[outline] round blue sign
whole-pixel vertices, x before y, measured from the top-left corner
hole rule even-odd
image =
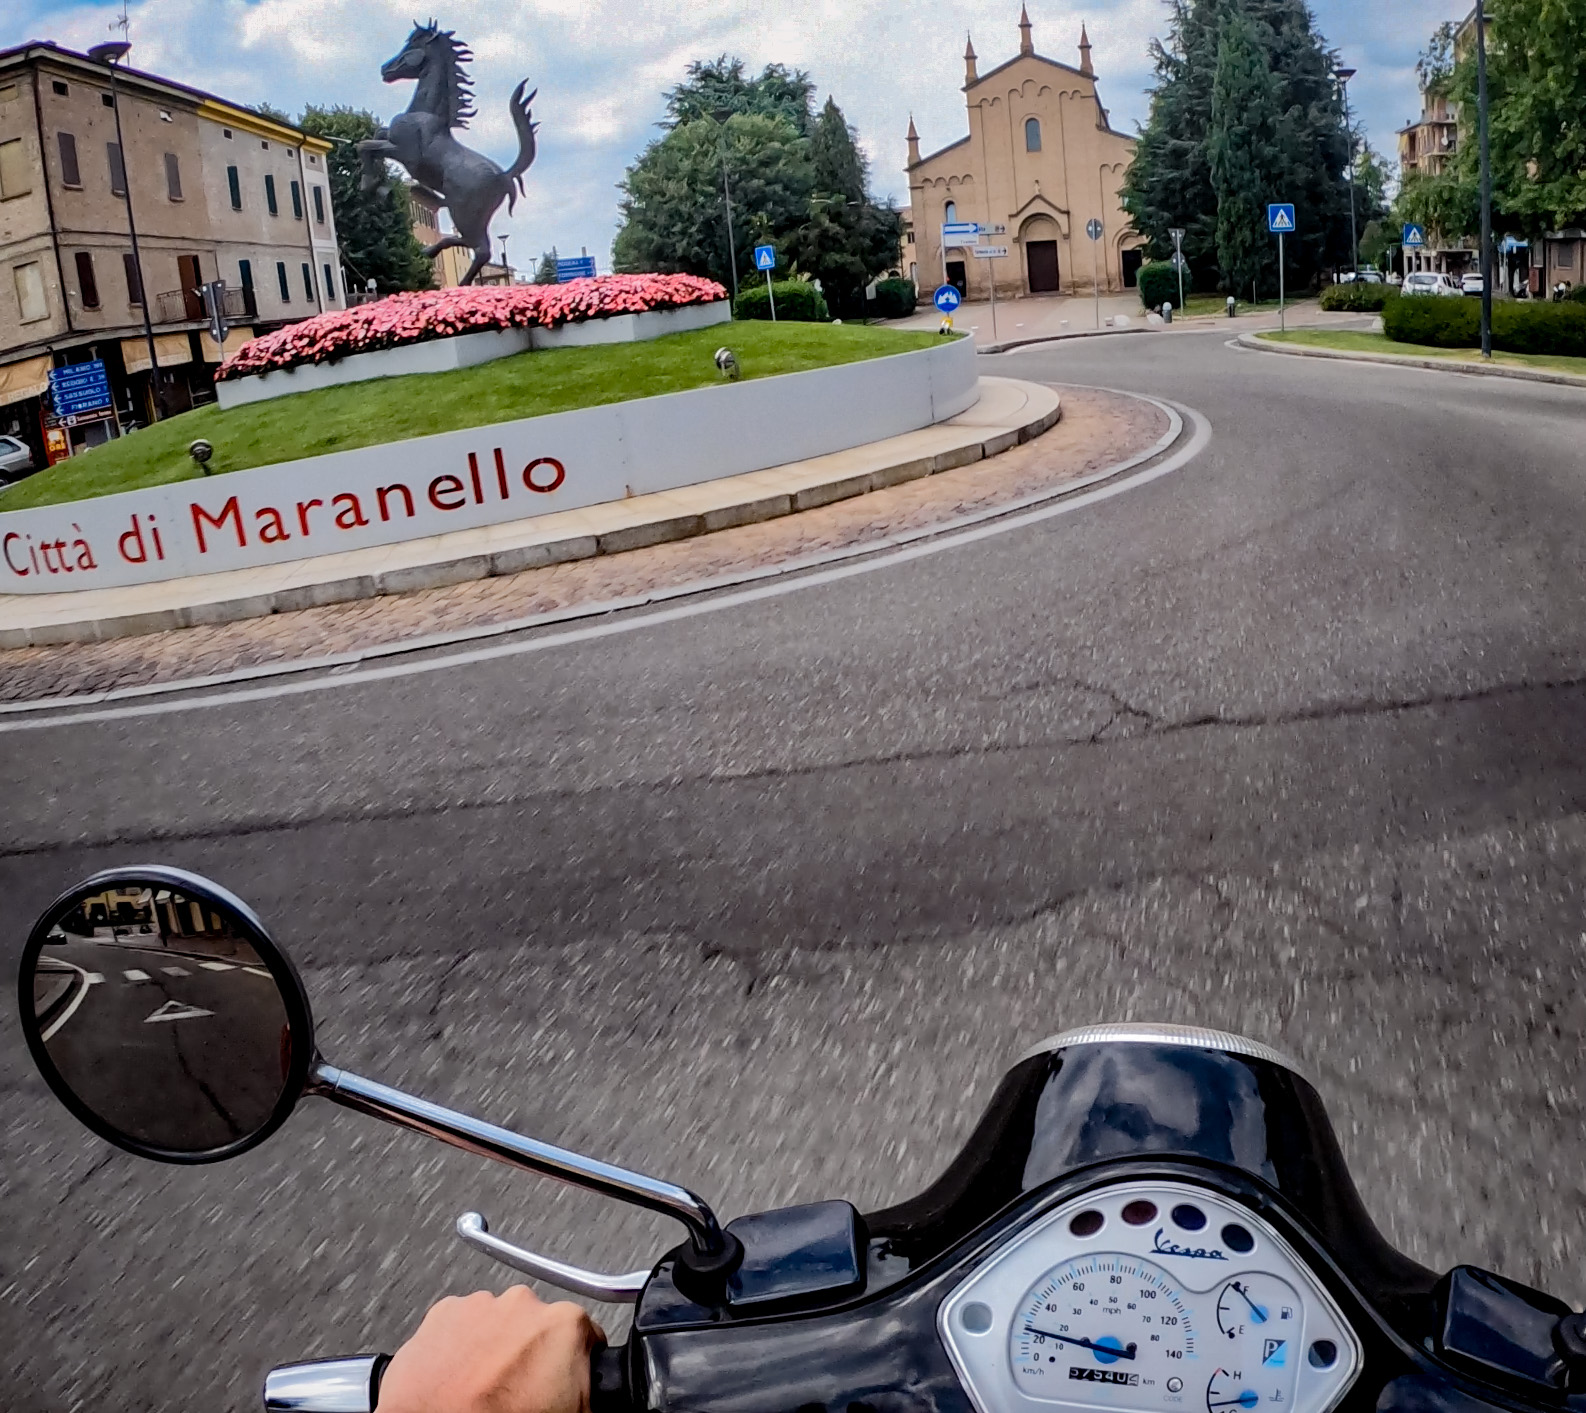
[[[937,289],[934,296],[934,303],[937,309],[945,314],[952,314],[961,304],[961,297],[957,288],[950,284],[944,284]]]

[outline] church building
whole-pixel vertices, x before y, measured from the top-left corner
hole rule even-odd
[[[1035,53],[1028,10],[1020,10],[1018,55],[980,75],[972,41],[965,52],[968,135],[924,157],[912,116],[907,134],[912,246],[904,257],[922,293],[941,283],[955,284],[968,299],[988,299],[994,273],[998,297],[1062,293],[1120,292],[1135,285],[1145,246],[1119,203],[1119,190],[1134,153],[1135,139],[1113,129],[1099,97],[1088,38],[1082,25],[1077,68]],[[1008,248],[1006,258],[976,258],[970,241],[943,241],[943,225],[979,222],[981,246]],[[1091,221],[1100,221],[1100,239],[1093,242],[1087,234]]]

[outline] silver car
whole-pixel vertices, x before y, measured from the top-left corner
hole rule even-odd
[[[28,445],[16,437],[0,434],[0,485],[23,478],[35,469],[33,454]]]
[[[1402,293],[1407,296],[1412,295],[1425,295],[1461,297],[1462,292],[1458,284],[1447,274],[1427,271],[1411,272],[1405,277],[1402,287]]]

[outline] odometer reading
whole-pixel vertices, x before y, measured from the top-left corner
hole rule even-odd
[[[1155,1264],[1129,1255],[1099,1254],[1072,1259],[1046,1273],[1021,1300],[1010,1334],[1010,1359],[1015,1383],[1029,1396],[1056,1401],[1170,1407],[1181,1405],[1196,1357],[1196,1338],[1190,1311],[1169,1275]]]

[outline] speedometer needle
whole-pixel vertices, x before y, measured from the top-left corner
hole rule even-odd
[[[1087,1339],[1052,1333],[1030,1326],[1025,1326],[1026,1332],[1091,1350],[1091,1351],[1117,1358],[1136,1359],[1137,1345],[1132,1343],[1125,1347],[1116,1347],[1100,1344]]]

